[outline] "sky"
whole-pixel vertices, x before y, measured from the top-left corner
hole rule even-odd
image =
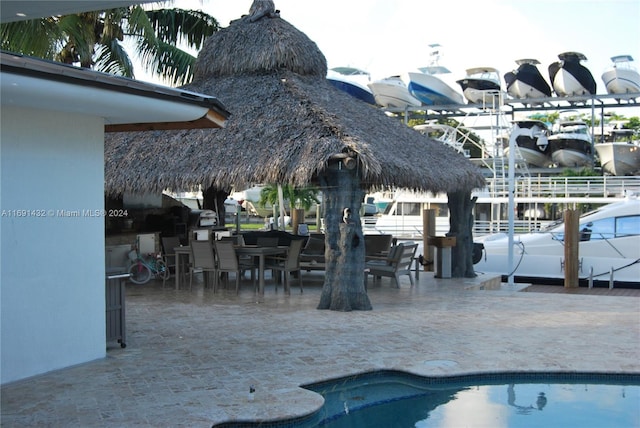
[[[463,78],[467,68],[485,66],[497,68],[501,75],[517,67],[515,60],[526,58],[539,59],[541,72],[547,78],[547,66],[556,60],[559,53],[570,51],[582,52],[588,59],[584,63],[591,71],[598,85],[597,93],[607,93],[600,77],[614,55],[628,54],[633,56],[639,69],[640,57],[640,0],[452,0],[438,1],[412,0],[273,0],[282,17],[315,42],[326,57],[329,67],[348,66],[364,69],[370,73],[372,80],[398,74],[402,74],[429,63],[430,44],[439,44],[442,55],[440,64],[450,69],[454,78]],[[230,21],[247,13],[253,0],[176,0],[171,6],[189,9],[200,9],[215,17],[224,28]]]

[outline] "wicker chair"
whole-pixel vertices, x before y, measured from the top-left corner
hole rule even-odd
[[[298,272],[298,280],[301,293],[303,292],[303,286],[300,262],[300,255],[305,240],[300,239],[291,241],[286,257],[274,257],[268,259],[265,268],[284,273],[284,285],[286,294],[290,294],[289,275],[293,272]],[[276,282],[276,291],[277,289],[277,280]]]

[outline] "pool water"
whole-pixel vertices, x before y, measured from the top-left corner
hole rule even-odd
[[[287,425],[299,427],[354,428],[365,427],[369,428],[481,427],[542,427],[619,428],[640,427],[640,375],[551,375],[533,374],[460,376],[453,378],[423,378],[397,372],[377,372],[304,386],[323,395],[326,403],[317,415],[301,424]]]

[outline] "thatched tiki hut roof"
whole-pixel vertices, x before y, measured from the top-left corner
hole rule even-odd
[[[387,117],[382,111],[336,89],[328,83],[326,59],[312,41],[277,14],[271,0],[255,0],[251,10],[267,7],[266,14],[254,15],[236,21],[207,40],[196,62],[193,82],[183,88],[191,91],[218,96],[231,113],[224,129],[107,134],[105,146],[106,170],[106,186],[109,193],[134,192],[159,192],[164,189],[185,190],[201,185],[204,189],[240,187],[253,183],[286,183],[295,186],[318,183],[323,191],[327,253],[324,285],[319,308],[337,310],[372,309],[364,285],[364,248],[359,215],[350,218],[342,213],[359,211],[365,190],[395,186],[435,192],[469,192],[484,185],[484,180],[478,169],[454,150],[411,129],[396,119]]]
[[[459,191],[482,187],[485,183],[477,168],[453,150],[412,130],[400,121],[386,116],[381,110],[366,104],[334,88],[326,79],[327,67],[325,58],[315,43],[281,17],[266,17],[253,22],[249,19],[240,19],[210,37],[199,54],[194,71],[194,81],[183,89],[218,96],[231,113],[225,129],[204,129],[107,134],[105,144],[106,174],[106,191],[111,194],[126,192],[159,192],[165,189],[188,190],[198,186],[228,189],[254,183],[287,183],[298,186],[316,181],[319,173],[326,169],[331,158],[346,152],[355,156],[364,189],[392,186],[434,191]]]

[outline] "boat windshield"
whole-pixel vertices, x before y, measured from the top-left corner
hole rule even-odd
[[[610,217],[592,221],[593,222],[581,222],[579,227],[580,235],[580,241],[588,241],[605,240],[633,236],[640,236],[640,215],[629,215],[631,216],[614,217]],[[555,239],[564,240],[564,234],[562,230],[561,232],[554,235]]]

